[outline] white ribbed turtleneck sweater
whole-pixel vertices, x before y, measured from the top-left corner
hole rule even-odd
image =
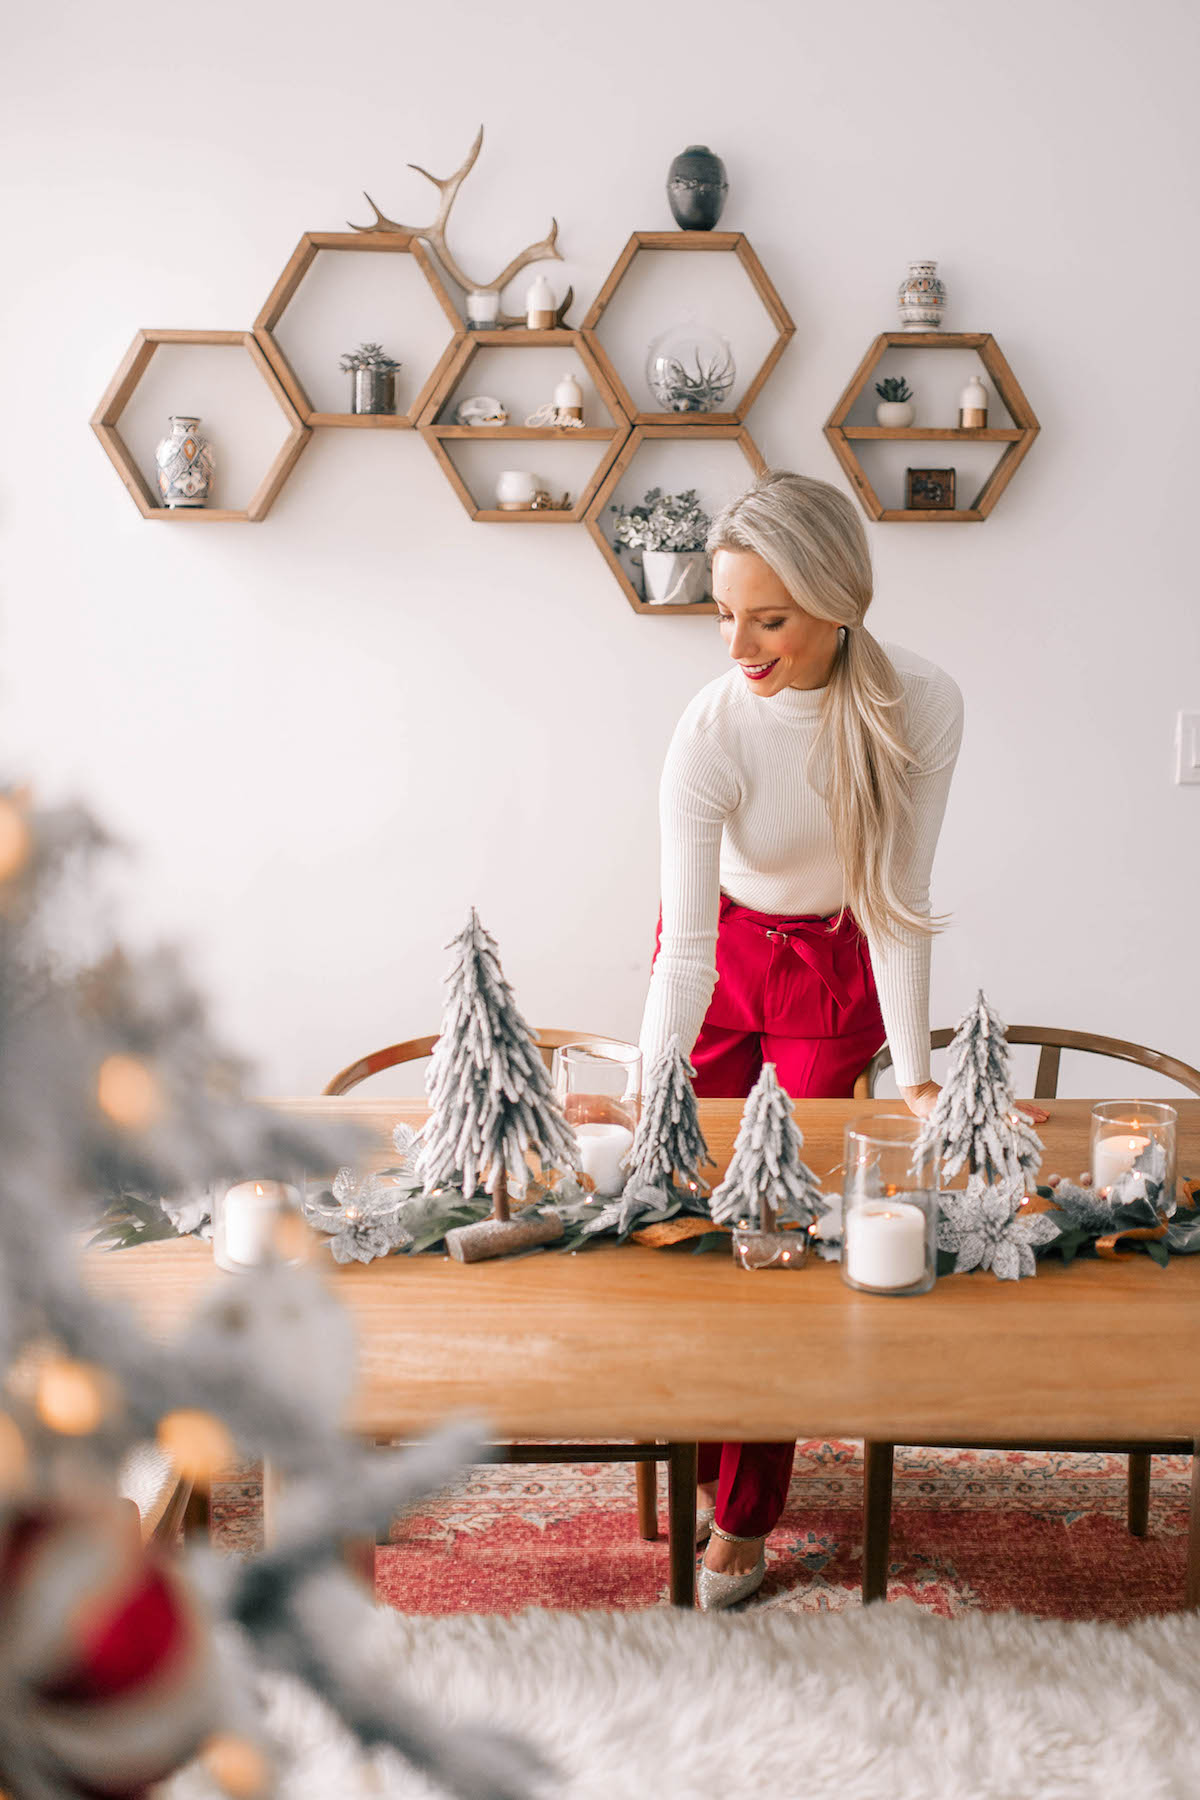
[[[648,995],[640,1039],[647,1069],[674,1032],[692,1049],[716,984],[715,953],[720,893],[765,914],[828,916],[843,904],[843,878],[821,789],[828,771],[824,745],[808,771],[807,761],[817,728],[825,690],[789,689],[761,698],[735,668],[701,690],[680,719],[666,758],[660,791],[662,936]],[[897,848],[897,887],[914,912],[928,914],[930,873],[962,731],[962,697],[954,681],[937,666],[898,646],[884,645],[904,688],[906,735],[912,751],[913,836]],[[898,938],[867,936],[897,1083],[913,1087],[929,1077],[929,937],[907,931]]]

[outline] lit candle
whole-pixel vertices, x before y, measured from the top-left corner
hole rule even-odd
[[[1122,1132],[1097,1140],[1094,1146],[1092,1176],[1094,1186],[1098,1189],[1108,1187],[1121,1176],[1129,1172],[1137,1159],[1149,1147],[1150,1139],[1135,1132]]]
[[[267,1260],[273,1248],[276,1220],[287,1202],[295,1198],[295,1191],[279,1181],[246,1181],[231,1188],[226,1194],[223,1208],[224,1250],[229,1263],[242,1266],[255,1266]]]
[[[895,1200],[862,1203],[846,1210],[844,1253],[847,1274],[852,1281],[871,1288],[892,1291],[914,1287],[923,1280],[926,1272],[926,1215],[919,1206]]]
[[[615,1123],[589,1123],[575,1126],[575,1134],[579,1145],[581,1170],[593,1179],[597,1197],[612,1198],[619,1194],[625,1185],[625,1175],[620,1166],[623,1159],[633,1144],[633,1132]]]

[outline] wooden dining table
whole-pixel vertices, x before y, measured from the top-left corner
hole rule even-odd
[[[435,1253],[329,1267],[328,1279],[354,1319],[360,1367],[348,1425],[370,1439],[418,1437],[454,1414],[480,1418],[497,1440],[612,1440],[676,1446],[671,1513],[673,1598],[690,1604],[694,1534],[694,1446],[698,1441],[846,1437],[893,1443],[1109,1444],[1119,1441],[1195,1446],[1200,1439],[1200,1256],[1173,1257],[1166,1268],[1135,1252],[1110,1260],[1040,1258],[1036,1278],[1004,1283],[985,1272],[944,1277],[923,1297],[898,1298],[848,1289],[837,1266],[812,1257],[802,1270],[746,1272],[724,1254],[607,1244],[576,1253],[549,1252],[465,1265]],[[207,1283],[237,1279],[215,1270],[209,1245],[184,1238],[86,1257],[87,1279],[100,1292],[125,1299],[151,1333],[166,1338],[179,1328]],[[421,1124],[426,1110],[419,1101],[346,1097],[267,1101],[288,1114],[360,1126],[362,1167],[386,1167],[395,1123]],[[795,1107],[807,1161],[820,1177],[837,1169],[849,1120],[899,1110],[897,1101],[800,1100]],[[1077,1178],[1087,1163],[1091,1100],[1048,1101],[1043,1170]],[[718,1175],[727,1165],[743,1107],[740,1100],[700,1102],[701,1121]],[[1200,1459],[1194,1457],[1185,1604],[1200,1606]],[[1200,1099],[1179,1101],[1179,1172],[1200,1175]]]

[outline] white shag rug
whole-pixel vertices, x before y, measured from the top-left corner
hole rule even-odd
[[[1200,1793],[1200,1612],[1150,1620],[1128,1627],[1044,1622],[1011,1613],[939,1620],[904,1601],[831,1617],[768,1613],[706,1616],[665,1608],[616,1614],[530,1611],[517,1616],[412,1617],[380,1611],[377,1650],[402,1688],[450,1728],[485,1721],[528,1737],[559,1773],[537,1790],[538,1800],[988,1800],[1194,1800]],[[367,1769],[328,1713],[288,1683],[273,1687],[265,1721],[296,1758],[278,1791],[282,1800],[427,1800],[442,1792],[386,1756]],[[173,1800],[191,1800],[208,1791],[189,1773],[163,1790]]]

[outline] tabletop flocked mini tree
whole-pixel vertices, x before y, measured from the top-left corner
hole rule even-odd
[[[774,1065],[766,1062],[748,1099],[726,1176],[711,1197],[713,1219],[768,1238],[783,1224],[809,1226],[825,1212],[827,1206],[818,1180],[800,1155],[804,1137],[794,1121],[792,1100],[778,1083]],[[808,1231],[782,1233],[786,1240],[777,1255],[745,1266],[778,1266],[786,1254],[788,1267],[802,1261],[807,1250]]]
[[[1017,1110],[1012,1090],[1009,1053],[1005,1026],[980,990],[975,1004],[960,1021],[949,1049],[949,1071],[933,1111],[926,1119],[916,1147],[944,1160],[945,1178],[952,1179],[965,1165],[990,1183],[1022,1184],[1036,1176],[1043,1146],[1027,1118]]]
[[[1000,1280],[1036,1274],[1035,1247],[1051,1243],[1060,1235],[1059,1226],[1045,1214],[1021,1214],[1027,1182],[1032,1182],[1040,1164],[1042,1144],[1028,1120],[1017,1109],[1012,1089],[1006,1028],[981,991],[973,1007],[962,1018],[950,1047],[948,1074],[933,1111],[925,1121],[916,1146],[944,1161],[944,1177],[951,1180],[966,1164],[969,1174],[967,1190],[943,1193],[940,1204],[938,1248],[954,1255],[956,1272],[989,1267]]]
[[[528,1154],[537,1155],[544,1169],[578,1168],[579,1156],[576,1138],[554,1097],[545,1063],[501,970],[495,940],[484,930],[473,907],[466,925],[451,945],[454,954],[447,980],[449,992],[427,1082],[431,1113],[424,1131],[418,1165],[427,1193],[444,1186],[457,1187],[469,1201],[481,1186],[492,1199],[491,1217],[447,1232],[447,1251],[460,1261],[472,1262],[555,1241],[564,1229],[555,1213],[530,1211],[517,1220],[510,1216],[509,1195],[522,1200],[529,1182]]]
[[[677,1036],[673,1035],[650,1068],[643,1105],[634,1140],[624,1164],[629,1176],[620,1196],[584,1225],[584,1235],[593,1236],[616,1228],[619,1237],[627,1236],[636,1224],[663,1221],[685,1211],[706,1218],[705,1198],[707,1189],[700,1176],[701,1167],[712,1163],[700,1125],[693,1080],[696,1073]]]

